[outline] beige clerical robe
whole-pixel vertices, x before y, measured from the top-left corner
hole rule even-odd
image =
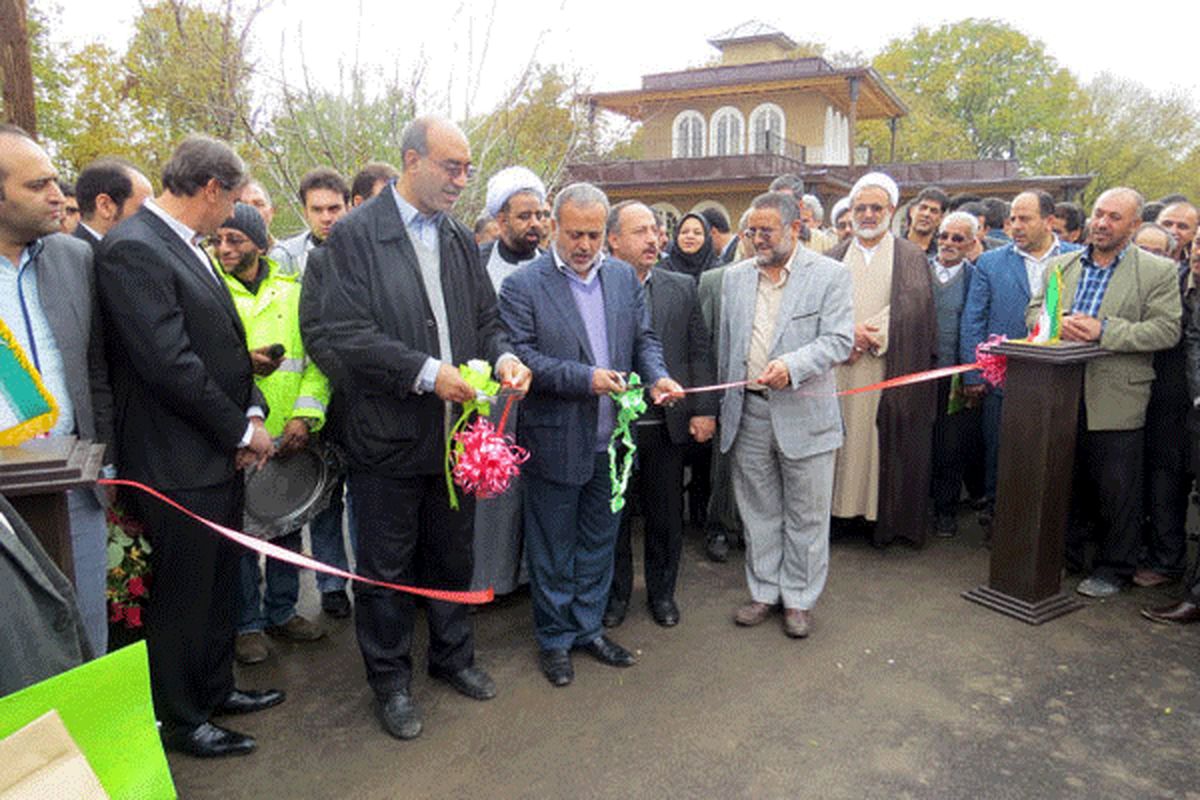
[[[846,432],[844,443],[836,458],[832,512],[833,517],[848,518],[862,516],[871,521],[878,519],[880,469],[881,463],[879,431],[876,423],[881,395],[876,391],[839,398]],[[852,242],[843,260],[852,277],[855,324],[869,324],[878,327],[877,337],[881,343],[876,353],[865,352],[854,365],[842,364],[834,369],[839,392],[884,380],[885,373],[894,251],[894,239],[889,233],[881,241],[868,261],[862,249]]]

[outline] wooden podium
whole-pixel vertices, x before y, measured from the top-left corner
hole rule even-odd
[[[26,521],[57,566],[74,584],[73,556],[66,490],[95,486],[106,446],[69,436],[33,439],[19,446],[0,447],[0,491]]]
[[[1087,361],[1107,354],[1095,343],[1066,342],[1050,346],[1005,341],[991,350],[1008,358],[1002,411],[997,490],[988,584],[962,593],[965,598],[1035,626],[1081,607],[1083,603],[1060,590],[1084,367]]]

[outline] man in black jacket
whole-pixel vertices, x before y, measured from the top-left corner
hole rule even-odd
[[[719,395],[712,392],[691,396],[671,407],[653,406],[635,423],[639,461],[637,487],[645,529],[645,576],[648,604],[654,621],[665,628],[676,625],[681,617],[674,596],[683,540],[683,481],[685,448],[689,441],[710,442],[715,430]],[[613,256],[633,265],[647,298],[651,327],[658,334],[668,372],[689,387],[713,384],[708,332],[699,305],[695,281],[684,274],[655,269],[657,238],[652,211],[640,202],[627,201],[611,207],[606,228],[609,249]],[[626,508],[617,540],[613,581],[603,622],[608,628],[621,624],[626,613],[633,582],[630,511]]]
[[[265,461],[274,448],[262,424],[268,408],[255,384],[244,331],[226,286],[198,241],[228,220],[245,177],[243,162],[225,143],[193,135],[180,144],[162,172],[163,193],[103,238],[97,259],[97,286],[105,322],[115,407],[115,430],[120,477],[147,483],[203,517],[233,528],[241,527],[243,513],[243,467]],[[154,702],[167,747],[198,756],[240,755],[255,749],[254,739],[210,723],[212,715],[253,712],[283,702],[281,691],[248,692],[233,687],[234,623],[241,548],[154,499],[131,496],[131,513],[144,524],[152,540],[151,566],[155,581],[145,619]]]
[[[344,404],[340,435],[348,460],[348,495],[359,529],[357,565],[361,574],[384,581],[452,590],[468,589],[472,573],[473,497],[460,497],[458,511],[452,511],[442,467],[448,423],[476,392],[459,374],[458,365],[481,357],[495,364],[498,377],[524,392],[531,373],[510,353],[497,310],[495,293],[481,265],[471,232],[446,214],[473,173],[467,139],[453,122],[424,116],[413,121],[402,134],[403,168],[399,182],[356,209],[336,226],[327,240],[320,318],[302,318],[305,339],[320,342],[310,353],[334,380]],[[368,678],[385,729],[396,738],[411,739],[421,732],[421,714],[410,697],[412,635],[415,610],[412,595],[357,584],[355,620]],[[430,629],[429,672],[469,697],[485,701],[496,694],[493,680],[474,664],[473,631],[464,605],[432,600],[426,605]]]

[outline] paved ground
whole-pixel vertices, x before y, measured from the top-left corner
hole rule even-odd
[[[829,582],[808,641],[786,640],[777,617],[756,629],[737,629],[730,612],[746,598],[740,557],[723,566],[707,562],[697,537],[687,542],[679,594],[683,622],[671,631],[658,628],[645,611],[640,583],[629,618],[613,638],[640,653],[640,663],[628,670],[611,669],[580,655],[574,685],[554,690],[537,669],[528,597],[512,597],[476,615],[479,661],[496,678],[501,694],[487,704],[471,701],[420,674],[413,687],[425,716],[425,734],[407,744],[384,735],[373,715],[351,624],[338,622],[329,638],[314,645],[276,645],[269,663],[240,671],[241,686],[286,688],[290,697],[282,706],[239,720],[235,727],[258,736],[259,751],[247,758],[208,763],[172,755],[171,767],[183,798],[1186,798],[1200,800],[1200,775],[1194,743],[1200,738],[1200,630],[1152,625],[1137,615],[1139,605],[1171,599],[1168,591],[1136,590],[1036,628],[962,600],[958,593],[985,580],[988,555],[973,524],[959,539],[932,541],[922,552],[896,547],[880,552],[857,540],[834,542]],[[308,589],[303,602],[311,611],[316,598]]]

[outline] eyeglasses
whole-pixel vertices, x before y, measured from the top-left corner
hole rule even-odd
[[[225,243],[232,247],[240,247],[250,240],[246,237],[235,234],[226,234],[224,235],[216,234],[208,238],[208,244],[213,247],[219,247]]]
[[[467,181],[471,181],[476,175],[478,169],[469,163],[460,162],[455,160],[444,160],[435,162],[450,178],[454,179],[461,176],[465,177]]]
[[[959,244],[966,242],[968,238],[960,234],[951,234],[944,232],[939,232],[936,238],[940,241],[949,240],[954,243]]]
[[[755,241],[760,235],[765,241],[770,241],[779,233],[779,229],[769,228],[746,228],[743,234],[749,241]]]

